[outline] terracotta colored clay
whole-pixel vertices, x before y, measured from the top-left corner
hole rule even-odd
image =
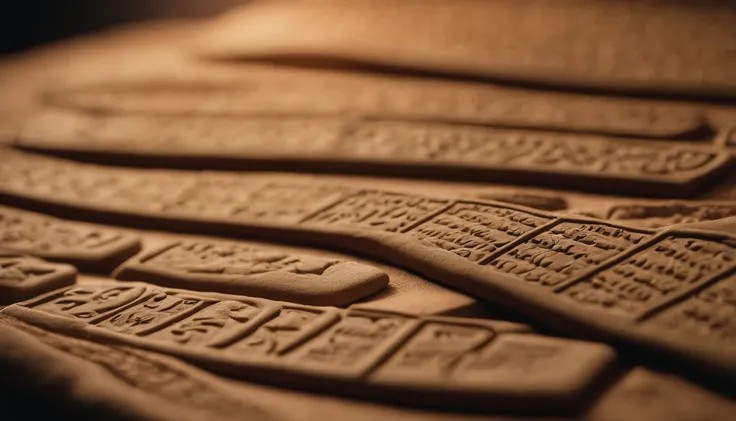
[[[236,243],[204,241],[185,241],[171,243],[129,261],[118,268],[113,276],[118,279],[143,281],[170,287],[253,296],[313,305],[326,305],[343,306],[377,292],[384,288],[390,281],[387,274],[371,266],[352,262],[307,255],[292,254],[272,249],[251,247]]]
[[[26,256],[10,254],[0,251],[0,306],[28,299],[43,293],[73,284],[76,278],[77,272],[75,268],[70,265],[46,262],[42,260]]]
[[[140,250],[140,241],[136,236],[106,227],[67,221],[13,208],[0,206],[0,249],[27,254],[53,261],[69,263],[83,270],[96,272],[109,273],[119,264]]]
[[[625,92],[736,97],[736,59],[733,53],[736,37],[732,29],[736,9],[731,2],[711,2],[695,5],[686,2],[632,1],[609,2],[524,0],[520,1],[486,0],[435,1],[413,0],[400,2],[365,0],[351,2],[349,6],[339,0],[293,1],[255,1],[211,24],[196,46],[205,56],[226,59],[267,58],[333,64],[340,61],[378,67],[479,77],[537,85]]]
[[[403,403],[470,410],[493,404],[498,408],[522,408],[531,404],[551,410],[570,410],[581,405],[594,384],[605,380],[615,359],[615,352],[603,345],[530,334],[527,327],[510,323],[468,319],[438,318],[415,318],[401,314],[359,310],[340,311],[330,307],[309,307],[252,298],[161,289],[144,284],[103,282],[98,284],[60,290],[21,304],[5,308],[2,313],[32,324],[40,324],[69,335],[134,346],[174,355],[227,375],[267,381],[288,387],[329,390],[333,393],[378,397]]]
[[[517,183],[546,184],[590,190],[678,197],[692,193],[730,163],[730,154],[710,147],[627,140],[546,132],[483,128],[475,126],[418,122],[362,121],[333,119],[251,118],[112,116],[96,117],[78,113],[51,113],[30,121],[21,135],[20,145],[25,148],[81,156],[94,161],[112,161],[135,165],[148,162],[152,165],[197,168],[257,168],[270,170],[299,169],[316,172],[386,174],[490,180],[513,180]]]
[[[0,173],[12,175],[0,179],[0,200],[21,203],[58,213],[73,210],[89,218],[105,220],[115,215],[126,215],[126,223],[189,231],[226,232],[231,235],[256,235],[296,240],[308,237],[310,241],[377,256],[483,299],[514,308],[542,323],[579,335],[582,329],[586,337],[633,345],[667,355],[717,377],[733,375],[735,354],[727,345],[730,336],[719,333],[730,329],[730,323],[719,324],[695,341],[691,331],[663,327],[650,321],[663,311],[711,286],[718,288],[736,267],[736,236],[732,233],[677,229],[657,231],[624,226],[590,218],[571,217],[500,203],[433,197],[358,187],[355,183],[321,182],[318,177],[300,178],[295,176],[214,174],[147,170],[113,169],[14,152],[16,158],[0,168]],[[33,174],[55,174],[50,180]]]

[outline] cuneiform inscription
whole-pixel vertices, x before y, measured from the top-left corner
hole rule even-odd
[[[341,140],[341,154],[358,158],[412,161],[430,161],[440,163],[466,163],[471,165],[505,168],[527,168],[533,170],[560,170],[591,174],[606,174],[657,178],[668,175],[686,174],[707,168],[718,153],[714,150],[624,142],[595,137],[576,136],[551,133],[491,129],[474,127],[408,123],[365,123]]]
[[[68,250],[70,249],[83,252],[100,248],[113,242],[120,238],[120,234],[101,230],[84,229],[72,223],[64,223],[58,220],[0,206],[0,248],[43,253],[57,253],[62,249]]]
[[[113,276],[118,279],[151,282],[162,286],[186,288],[195,290],[245,295],[312,305],[346,305],[380,290],[389,283],[388,276],[378,268],[365,264],[326,257],[292,253],[270,247],[256,246],[235,242],[204,240],[188,240],[168,244],[138,259],[131,259],[116,270]]]
[[[29,254],[38,257],[53,260],[72,263],[78,265],[82,262],[100,265],[109,259],[125,258],[136,252],[139,247],[139,242],[135,236],[104,228],[85,225],[39,215],[33,213],[0,206],[0,249]]]
[[[276,182],[259,185],[246,182],[240,177],[229,179],[223,177],[219,179],[205,178],[197,180],[195,186],[182,195],[178,201],[168,208],[166,212],[188,215],[200,215],[241,220],[249,220],[288,223],[297,223],[314,212],[339,200],[348,192],[339,186],[322,185],[318,183],[280,183]]]
[[[140,212],[152,212],[158,215],[194,218],[219,218],[231,221],[279,223],[295,223],[355,192],[348,187],[317,182],[283,182],[257,176],[250,177],[246,176],[148,170],[130,170],[83,165],[12,151],[2,151],[12,158],[0,163],[0,187],[19,194],[61,201],[69,201],[102,208]]]
[[[22,284],[31,281],[35,278],[54,273],[57,269],[55,266],[35,259],[30,259],[19,256],[17,257],[10,257],[0,256],[0,285],[5,286]]]
[[[291,305],[285,305],[274,318],[260,326],[251,334],[227,348],[228,352],[238,355],[253,355],[270,356],[279,355],[289,350],[303,341],[309,339],[311,335],[319,333],[323,331],[338,318],[337,312],[330,309],[320,309]]]
[[[522,279],[528,282],[546,286],[553,287],[595,268],[605,261],[644,241],[650,234],[632,231],[619,227],[593,222],[561,222],[510,249],[488,263],[489,267]]]
[[[75,280],[77,272],[75,268],[69,265],[48,262],[38,259],[20,255],[0,253],[0,304],[6,304],[12,302],[24,300],[39,294],[72,284]]]
[[[643,250],[605,270],[565,290],[565,295],[583,304],[605,309],[622,315],[637,316],[668,299],[672,295],[692,288],[727,269],[736,262],[736,244],[686,237],[666,236]]]
[[[229,275],[238,275],[245,276],[276,272],[309,275],[321,275],[329,268],[340,261],[305,255],[295,255],[275,250],[271,250],[249,246],[233,242],[187,242],[179,243],[141,262],[148,266],[194,274]]]
[[[392,232],[402,232],[449,204],[447,200],[428,198],[397,193],[370,191],[364,191],[348,198],[308,219],[308,223],[332,226],[343,226],[351,228],[363,228],[374,229]]]
[[[107,288],[82,286],[68,289],[48,297],[42,297],[39,302],[33,301],[29,304],[34,308],[52,314],[86,320],[96,320],[117,311],[121,308],[142,298],[147,289],[140,285],[122,285],[118,284]]]
[[[156,291],[144,301],[120,312],[102,321],[99,326],[117,332],[131,334],[146,334],[160,329],[204,307],[208,302],[198,297],[192,296],[183,296],[168,294],[163,291]]]
[[[228,345],[244,336],[266,319],[273,316],[277,309],[273,306],[269,307],[263,302],[254,301],[250,302],[238,301],[222,301],[213,304],[190,316],[162,330],[152,334],[150,338],[194,346],[222,347]]]
[[[48,345],[102,367],[124,383],[143,391],[156,395],[177,405],[205,409],[217,415],[218,419],[241,419],[244,413],[251,415],[257,414],[260,409],[227,394],[191,370],[181,368],[151,356],[151,354],[123,346],[103,344],[61,335],[34,327],[9,318],[3,317],[0,321],[3,325],[7,324],[28,334]]]
[[[494,342],[508,336],[519,342],[535,344],[535,359],[544,361],[526,369],[524,382],[506,381],[517,393],[534,395],[529,381],[539,367],[546,371],[555,366],[558,383],[552,393],[567,394],[588,386],[615,356],[608,346],[534,335],[527,326],[512,323],[452,318],[419,318],[400,314],[359,309],[340,310],[333,308],[303,306],[254,298],[192,293],[179,290],[165,290],[145,284],[124,285],[103,282],[87,286],[84,295],[76,288],[57,291],[27,302],[6,308],[3,313],[31,323],[43,319],[45,312],[80,320],[79,311],[85,304],[59,310],[69,296],[114,297],[107,302],[116,304],[93,312],[99,317],[85,317],[86,329],[76,331],[86,338],[104,338],[140,345],[144,343],[154,350],[175,355],[197,363],[214,365],[243,375],[270,370],[269,379],[291,385],[295,377],[358,382],[368,387],[389,383],[399,387],[420,387],[406,379],[424,379],[432,388],[456,390],[455,386],[491,392],[504,390],[493,386],[495,379],[480,381],[468,374],[475,368],[464,368],[466,363],[495,355]],[[530,358],[511,355],[493,364],[490,373],[514,370],[520,358],[525,365]],[[576,364],[558,364],[560,355],[568,355],[576,354]],[[584,365],[588,371],[582,375],[575,365]],[[451,378],[454,387],[443,381]],[[130,293],[139,290],[138,299]]]
[[[524,234],[549,222],[551,218],[503,207],[481,204],[460,202],[453,205],[448,209],[409,231],[409,235],[421,239],[423,243],[449,251],[474,262],[481,262],[498,250]]]
[[[736,275],[730,275],[690,297],[683,302],[666,309],[646,322],[675,330],[680,334],[688,334],[730,343],[736,343]]]

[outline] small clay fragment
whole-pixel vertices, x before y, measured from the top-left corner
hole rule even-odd
[[[119,264],[140,250],[140,241],[136,236],[105,227],[62,220],[31,212],[0,206],[0,249],[31,255],[48,260],[69,263],[84,271],[108,273]]]
[[[236,243],[204,241],[185,241],[168,244],[143,256],[128,261],[115,271],[114,277],[123,280],[142,281],[164,286],[259,297],[303,304],[343,306],[377,292],[384,288],[389,282],[388,275],[376,268],[358,263],[307,255],[299,255],[276,250],[246,246]]]
[[[22,255],[15,255],[0,251],[0,304],[5,305],[24,300],[56,289],[74,284],[76,279],[77,271],[74,267],[64,264],[46,262],[42,260]]]
[[[343,310],[327,307],[311,307],[246,297],[166,289],[140,283],[99,282],[61,290],[3,309],[2,314],[64,334],[105,343],[120,343],[172,355],[226,375],[273,383],[287,387],[389,401],[402,404],[469,411],[486,409],[526,412],[533,406],[535,411],[573,411],[585,404],[600,384],[608,379],[616,359],[615,352],[606,345],[532,334],[527,326],[498,321],[452,318],[417,318],[402,314],[355,309]]]

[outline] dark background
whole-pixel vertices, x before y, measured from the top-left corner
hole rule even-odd
[[[203,17],[215,15],[229,8],[245,3],[248,0],[46,0],[5,0],[0,8],[0,54],[4,55],[24,50],[34,46],[75,35],[87,33],[130,22],[168,18],[184,18]]]

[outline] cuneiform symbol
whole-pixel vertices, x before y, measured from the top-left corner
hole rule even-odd
[[[48,313],[92,322],[113,314],[128,305],[137,301],[144,296],[148,288],[138,285],[117,285],[108,287],[94,287],[80,286],[67,289],[29,302],[26,306]]]
[[[155,340],[162,340],[190,346],[223,347],[229,345],[250,332],[274,314],[278,310],[273,306],[268,306],[262,301],[250,301],[252,302],[226,300],[217,302],[163,329],[153,333],[150,337]]]
[[[371,191],[363,191],[347,198],[333,206],[318,213],[307,219],[307,223],[331,226],[343,226],[353,228],[364,228],[394,232],[403,232],[447,205],[450,201],[439,199],[435,199],[398,193]]]
[[[488,263],[488,267],[517,277],[529,282],[549,287],[556,287],[594,269],[606,261],[640,244],[651,235],[647,233],[637,232],[610,225],[591,222],[567,222],[563,221],[539,233],[508,250]]]
[[[631,317],[640,317],[657,307],[688,292],[729,268],[736,262],[736,248],[726,242],[686,236],[665,235],[644,249],[606,269],[572,286],[564,292],[564,295],[587,306],[608,310],[613,313]]]
[[[674,330],[681,334],[687,334],[730,343],[736,342],[736,275],[733,274],[716,282],[691,296],[683,301],[663,310],[646,322]]]
[[[408,232],[410,236],[417,238],[431,247],[438,247],[456,254],[469,260],[478,263],[482,262],[497,251],[527,233],[549,222],[551,218],[500,206],[472,203],[458,202]]]
[[[508,168],[526,168],[532,170],[561,170],[597,174],[606,173],[618,176],[636,175],[647,178],[677,175],[701,170],[709,165],[717,155],[713,150],[627,143],[603,138],[545,132],[527,132],[453,125],[401,123],[379,123],[371,122],[362,124],[340,141],[342,155],[374,159],[445,162],[462,162],[476,166]]]
[[[613,351],[603,344],[591,344],[531,334],[529,327],[507,322],[450,318],[418,318],[408,315],[360,309],[341,310],[334,308],[312,307],[253,298],[211,294],[197,294],[180,290],[165,290],[145,284],[120,284],[101,283],[57,291],[3,310],[3,314],[34,324],[45,312],[86,322],[86,328],[75,330],[72,334],[135,345],[174,355],[199,364],[222,367],[229,373],[266,373],[268,377],[286,383],[296,378],[359,383],[366,387],[391,387],[417,389],[417,380],[422,380],[422,391],[426,387],[457,392],[472,391],[492,394],[510,388],[522,396],[537,396],[531,380],[541,373],[544,384],[539,388],[563,396],[587,387],[615,357]],[[584,370],[575,368],[573,361],[583,362]],[[504,387],[495,386],[500,378]],[[560,371],[559,366],[573,368]],[[521,375],[524,381],[515,381]]]
[[[329,268],[339,261],[334,259],[327,259],[305,255],[295,255],[275,250],[247,246],[237,243],[213,242],[185,242],[176,244],[149,258],[142,260],[144,265],[168,270],[199,274],[220,275],[238,275],[247,276],[279,271],[285,273],[321,275]]]

